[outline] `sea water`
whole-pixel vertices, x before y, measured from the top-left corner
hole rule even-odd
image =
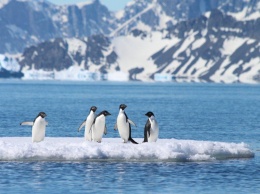
[[[159,139],[175,139],[179,141],[187,140],[234,143],[239,144],[243,141],[253,153],[254,157],[247,158],[206,160],[202,161],[174,161],[160,160],[156,161],[112,160],[97,160],[93,161],[85,160],[38,160],[12,160],[0,162],[0,191],[4,193],[122,193],[130,192],[143,193],[260,193],[260,187],[260,125],[259,121],[260,115],[260,85],[254,85],[232,84],[234,85],[213,84],[142,83],[132,82],[121,83],[105,82],[50,82],[12,81],[0,80],[0,138],[11,138],[16,137],[20,141],[31,136],[31,128],[18,125],[23,121],[32,121],[41,110],[47,114],[48,127],[45,136],[52,138],[74,138],[83,139],[84,131],[77,132],[78,128],[87,115],[90,107],[94,105],[98,107],[97,112],[108,110],[112,115],[106,118],[108,133],[102,138],[119,138],[118,132],[113,130],[120,104],[123,103],[127,105],[126,112],[129,118],[135,122],[137,127],[132,129],[132,137],[141,139],[143,135],[143,129],[147,118],[144,114],[148,111],[153,111],[160,127]],[[3,147],[9,145],[7,140]],[[19,156],[19,146],[16,151]]]

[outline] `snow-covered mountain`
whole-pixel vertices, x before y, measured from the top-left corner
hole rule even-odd
[[[171,73],[176,79],[181,78],[195,79],[199,78],[205,81],[224,82],[244,82],[259,81],[258,78],[260,71],[260,36],[260,20],[248,21],[241,22],[236,20],[230,16],[224,14],[218,10],[214,10],[197,19],[186,22],[180,22],[168,30],[166,37],[171,39],[177,37],[179,40],[174,44],[160,50],[160,52],[152,56],[153,59],[158,68],[158,72]]]
[[[170,28],[160,31],[142,31],[137,29],[133,30],[126,35],[118,36],[110,40],[108,37],[101,35],[95,35],[83,40],[77,39],[58,39],[40,44],[38,47],[31,47],[26,49],[20,62],[25,70],[42,70],[54,72],[63,71],[69,68],[81,70],[87,70],[91,72],[101,72],[106,79],[111,74],[117,73],[125,76],[124,80],[142,80],[144,81],[153,80],[157,74],[170,75],[177,81],[186,80],[192,81],[221,82],[229,83],[238,82],[251,83],[260,81],[260,36],[260,20],[238,21],[234,18],[228,15],[224,15],[222,11],[214,10],[196,19],[180,22]],[[252,26],[259,26],[259,28],[252,28]]]
[[[111,65],[116,63],[117,57],[116,53],[114,52],[109,39],[103,35],[93,35],[88,38],[82,39],[73,38],[67,39],[55,39],[42,43],[37,46],[33,46],[26,49],[19,62],[20,63],[25,75],[24,79],[56,79],[85,80],[97,80],[104,79],[102,76],[107,73],[107,69],[109,69]],[[127,80],[124,78],[125,82]]]
[[[259,0],[192,0],[134,0],[128,4],[124,10],[120,11],[117,15],[118,23],[121,24],[116,31],[111,34],[125,34],[135,28],[140,28],[147,31],[164,29],[172,26],[178,22],[182,21],[186,21],[198,18],[205,13],[214,9],[218,9],[224,12],[224,13],[232,15],[238,19],[245,20],[260,18],[260,4]]]
[[[68,5],[60,6],[52,4],[45,0],[2,0],[0,3],[0,53],[12,53],[23,52],[23,49],[28,46],[37,44],[43,41],[55,38],[64,37],[62,38],[71,37],[76,37],[81,38],[95,34],[109,34],[113,28],[116,28],[114,20],[113,13],[111,12],[97,0],[89,1],[85,3],[74,5]]]
[[[236,82],[251,83],[260,83],[260,2],[256,0],[186,0],[136,0],[129,3],[125,9],[114,14],[101,5],[98,0],[94,0],[83,5],[55,6],[45,1],[41,1],[41,5],[46,4],[46,15],[51,7],[51,19],[56,18],[54,28],[60,30],[62,38],[56,35],[46,41],[26,48],[18,61],[24,74],[24,79],[61,79],[84,80],[140,80],[144,81],[157,80],[196,81],[232,83]],[[12,2],[31,2],[27,0],[6,0],[7,2],[2,9]],[[100,8],[94,11],[86,9],[95,5]],[[96,12],[103,9],[102,17]],[[95,20],[87,19],[92,17],[100,19]],[[55,33],[49,33],[50,37]],[[80,29],[83,24],[84,28]]]
[[[258,0],[185,0],[133,0],[126,6],[124,10],[114,13],[108,10],[105,6],[101,4],[99,0],[86,0],[86,3],[82,3],[73,5],[56,5],[51,3],[46,0],[2,0],[0,3],[0,53],[15,53],[23,52],[24,48],[29,46],[34,45],[53,38],[82,38],[97,34],[101,34],[115,36],[122,34],[126,34],[136,28],[148,31],[160,30],[172,26],[178,22],[197,18],[206,12],[217,8],[240,19],[255,19],[260,17],[260,4]]]

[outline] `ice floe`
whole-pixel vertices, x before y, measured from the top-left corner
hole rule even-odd
[[[250,149],[248,145],[244,143],[231,143],[207,141],[184,140],[170,139],[160,139],[155,143],[141,143],[143,139],[135,139],[141,144],[122,143],[120,138],[103,138],[102,143],[91,142],[87,142],[82,138],[72,138],[64,137],[60,138],[54,137],[47,137],[43,142],[37,143],[32,143],[30,137],[0,137],[0,161],[96,161],[100,160],[105,161],[169,161],[178,162],[201,161],[209,161],[229,159],[251,158],[254,157],[254,153]]]

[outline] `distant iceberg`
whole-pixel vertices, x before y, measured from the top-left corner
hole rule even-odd
[[[16,60],[14,58],[10,57],[0,54],[0,78],[21,78],[23,75],[20,70],[20,66]]]
[[[5,55],[0,54],[0,71],[2,67],[3,68],[7,70],[7,71],[14,72],[19,72],[20,70],[20,66],[16,60],[14,58],[5,56]]]
[[[154,76],[154,81],[165,82],[167,82],[172,81],[172,75],[171,74],[163,73],[155,73]]]
[[[155,143],[143,143],[138,145],[129,143],[125,144],[118,138],[103,138],[102,143],[90,142],[83,141],[83,138],[63,138],[49,137],[45,138],[45,141],[38,143],[31,143],[31,138],[27,137],[2,137],[0,140],[0,161],[101,161],[167,161],[178,162],[201,161],[210,161],[227,159],[254,158],[254,154],[245,143],[231,143],[219,142],[201,141],[187,140],[165,139],[160,139]],[[139,142],[142,142],[142,139],[135,139]]]
[[[22,72],[23,72],[24,76],[21,78],[24,80],[62,80],[81,81],[129,81],[129,76],[128,74],[121,71],[109,72],[105,73],[101,73],[98,71],[92,72],[88,70],[85,70],[78,66],[71,66],[70,68],[60,71],[52,70],[54,71],[35,70],[34,68],[30,69],[24,68]]]

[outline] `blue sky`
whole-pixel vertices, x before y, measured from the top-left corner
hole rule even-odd
[[[102,4],[107,6],[110,11],[119,11],[117,10],[123,9],[127,2],[132,1],[130,0],[100,0],[100,1]],[[87,2],[90,0],[48,0],[49,2],[53,2],[52,3],[61,5],[62,4],[74,4],[80,2]]]

